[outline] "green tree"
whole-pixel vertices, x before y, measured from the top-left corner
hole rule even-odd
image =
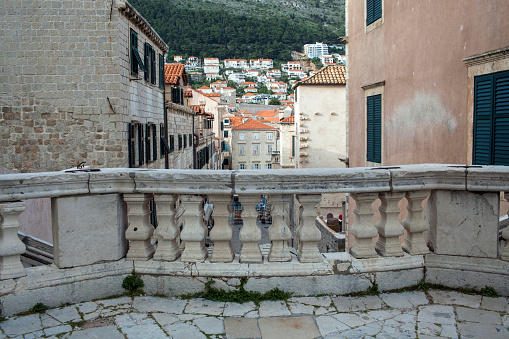
[[[272,100],[271,98],[268,104],[271,105],[281,105],[281,104],[280,100],[276,98],[272,98]]]

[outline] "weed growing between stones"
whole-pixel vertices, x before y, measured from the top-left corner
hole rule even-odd
[[[125,278],[124,279],[122,285],[123,288],[126,289],[126,294],[132,296],[144,294],[144,292],[141,288],[145,285],[142,279],[137,276],[136,277],[135,270],[133,269],[132,273]]]
[[[192,294],[181,295],[181,298],[185,299],[198,298],[204,298],[208,300],[226,302],[236,302],[238,303],[253,302],[258,305],[261,301],[268,300],[272,301],[281,300],[286,300],[291,297],[292,293],[283,291],[278,288],[275,288],[263,294],[259,292],[245,290],[244,286],[247,282],[247,277],[242,277],[240,280],[240,285],[236,290],[228,291],[211,287],[216,282],[211,279],[205,283],[205,291]]]
[[[87,322],[86,320],[80,320],[82,321],[75,322],[71,321],[70,323],[69,321],[69,325],[72,327],[73,331],[76,327],[80,328],[84,326]]]
[[[22,316],[39,313],[43,313],[50,308],[42,303],[38,303],[35,305],[30,309],[24,312],[22,312],[15,315],[18,316]]]
[[[485,286],[485,287],[480,290],[482,291],[480,291],[483,296],[490,297],[497,297],[499,296],[495,289],[493,287],[489,286]]]

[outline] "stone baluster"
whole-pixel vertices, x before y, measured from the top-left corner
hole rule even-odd
[[[288,199],[284,199],[282,194],[275,194],[270,196],[272,223],[268,230],[269,240],[271,241],[271,245],[268,257],[268,260],[272,262],[286,262],[291,260],[291,256],[289,248],[289,242],[292,238],[291,229],[287,226],[288,210]]]
[[[424,236],[424,232],[430,230],[430,225],[428,221],[423,218],[422,213],[423,210],[422,205],[423,200],[429,196],[430,191],[413,191],[405,193],[408,204],[406,208],[408,212],[408,216],[402,222],[403,226],[406,231],[406,236],[402,246],[405,251],[412,255],[425,254],[429,253],[429,249],[426,243],[426,240]]]
[[[126,256],[126,260],[134,260],[145,261],[151,258],[155,251],[151,242],[151,238],[155,229],[150,223],[150,216],[149,201],[153,199],[153,194],[124,194],[124,200],[127,205],[128,227],[125,233],[126,238],[129,242],[129,249]]]
[[[351,196],[356,203],[356,207],[354,209],[354,214],[356,218],[354,223],[350,228],[350,233],[355,237],[349,252],[356,258],[364,258],[377,257],[377,254],[372,243],[372,239],[377,236],[378,232],[372,223],[373,212],[371,205],[378,197],[378,193],[352,193]]]
[[[256,209],[256,206],[260,201],[259,195],[239,195],[239,200],[242,205],[243,210],[242,211],[243,226],[240,231],[239,238],[242,242],[242,247],[240,257],[240,262],[245,263],[259,263],[263,262],[263,257],[259,246],[259,242],[261,239],[261,231],[257,224],[258,213]]]
[[[155,232],[158,237],[158,245],[154,256],[154,260],[167,261],[173,261],[180,257],[181,251],[176,238],[180,235],[180,231],[177,226],[175,220],[176,212],[175,205],[178,198],[178,194],[155,194],[154,197],[156,203],[157,209],[158,226]]]
[[[312,195],[297,195],[297,198],[302,207],[302,219],[296,233],[299,240],[299,244],[297,250],[297,254],[300,262],[322,262],[323,258],[318,249],[318,243],[321,239],[321,233],[316,225],[316,219],[318,211],[317,207],[321,200],[321,194],[314,194]]]
[[[398,205],[399,201],[404,198],[405,192],[383,192],[379,194],[379,199],[381,200],[381,204],[379,208],[380,218],[375,226],[378,230],[379,238],[375,245],[375,249],[380,255],[388,257],[391,256],[403,256],[404,254],[398,237],[404,234],[404,229],[398,219],[400,213],[400,209]]]
[[[181,195],[180,197],[185,209],[183,216],[183,229],[181,233],[181,239],[184,243],[184,249],[181,256],[181,261],[188,262],[202,262],[207,258],[208,252],[205,246],[205,238],[208,231],[203,219],[204,213],[203,207],[204,197],[200,195]]]
[[[210,232],[210,239],[213,243],[213,248],[210,260],[212,262],[232,262],[235,256],[231,242],[234,232],[233,228],[230,224],[230,211],[229,206],[232,200],[232,196],[228,194],[222,195],[212,195],[210,198],[214,206],[213,216],[214,220],[214,226]]]
[[[0,280],[16,278],[21,277],[26,275],[26,272],[20,260],[20,255],[24,253],[26,249],[25,245],[19,240],[17,233],[20,226],[18,220],[19,215],[25,210],[25,202],[7,202],[0,204],[0,276]]]

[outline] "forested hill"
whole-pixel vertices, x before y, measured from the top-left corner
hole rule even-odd
[[[169,56],[177,55],[202,57],[235,58],[269,58],[281,61],[290,60],[290,50],[302,51],[302,45],[309,43],[322,42],[336,45],[338,37],[344,35],[344,0],[296,0],[290,1],[274,0],[130,0],[128,1],[141,13],[169,46]]]

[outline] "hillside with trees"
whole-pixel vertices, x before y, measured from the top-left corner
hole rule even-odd
[[[131,4],[143,15],[169,46],[168,56],[172,59],[173,55],[194,56],[198,57],[239,58],[251,59],[256,58],[270,58],[276,60],[290,60],[290,50],[302,50],[302,46],[307,43],[322,42],[336,45],[338,37],[344,35],[344,0],[288,1],[273,0],[269,1],[261,0],[201,0],[188,1],[180,0],[130,0]]]

